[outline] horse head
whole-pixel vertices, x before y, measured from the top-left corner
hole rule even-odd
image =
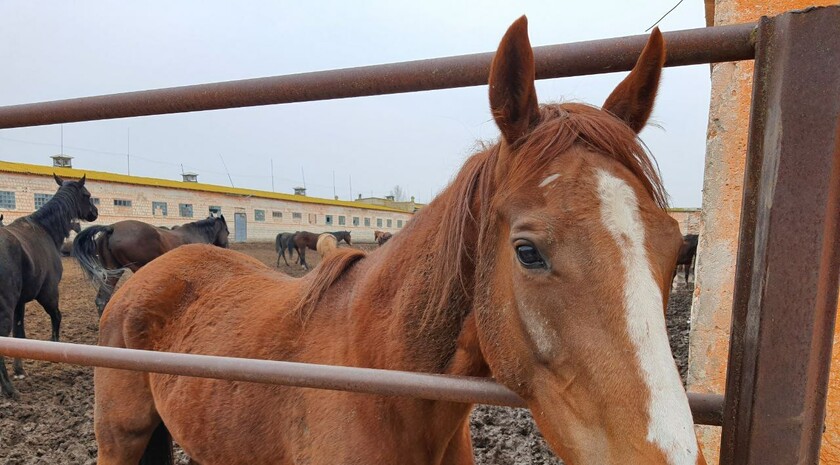
[[[341,234],[341,238],[339,239],[343,239],[348,245],[352,245],[351,238],[351,233],[348,231],[342,231]]]
[[[667,214],[664,191],[655,166],[636,138],[651,114],[665,57],[664,38],[654,29],[634,69],[611,93],[602,108],[570,103],[539,106],[535,89],[535,63],[527,32],[527,20],[522,16],[507,31],[492,62],[489,80],[489,97],[492,114],[502,136],[484,160],[486,169],[476,176],[477,244],[474,312],[480,349],[494,377],[525,399],[549,445],[570,465],[628,463],[687,465],[706,464],[695,437],[691,412],[668,342],[664,316],[670,282],[682,238],[676,221]]]
[[[229,231],[224,215],[220,215],[214,218],[215,220],[214,229],[215,237],[213,243],[215,245],[223,248],[227,248],[229,244]]]
[[[78,181],[66,181],[54,173],[54,179],[59,187],[59,192],[67,192],[71,197],[76,208],[75,217],[89,222],[94,221],[98,218],[98,209],[94,204],[90,192],[85,188],[86,174]]]

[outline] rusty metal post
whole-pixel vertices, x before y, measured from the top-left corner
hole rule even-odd
[[[11,106],[0,107],[0,129],[84,121],[310,101],[421,91],[482,85],[486,84],[493,52],[362,67],[169,88]],[[542,79],[627,71],[632,69],[647,39],[647,35],[633,36],[565,44],[535,47],[536,77]],[[668,48],[666,66],[675,66],[752,59],[754,55],[752,36],[756,24],[740,24],[664,33]]]
[[[757,40],[753,96],[736,277],[720,464],[725,465],[817,464],[824,417],[840,272],[840,149],[837,138],[840,127],[840,6],[790,12],[760,21]]]

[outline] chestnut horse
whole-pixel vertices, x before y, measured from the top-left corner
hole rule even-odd
[[[393,235],[392,233],[380,231],[376,230],[378,231],[374,231],[374,234],[375,242],[380,246],[384,245]]]
[[[470,158],[449,186],[384,247],[368,254],[348,248],[331,253],[311,274],[296,279],[273,272],[257,260],[232,251],[197,245],[181,247],[144,267],[116,293],[101,319],[100,344],[107,346],[474,376],[492,377],[523,397],[551,448],[570,465],[590,464],[705,465],[694,434],[691,411],[668,344],[664,312],[681,237],[677,222],[665,212],[666,198],[657,170],[636,136],[650,116],[665,54],[663,37],[655,30],[631,74],[612,92],[602,109],[582,104],[537,105],[534,62],[524,17],[512,24],[493,59],[489,81],[491,112],[502,135],[500,143]],[[95,430],[100,464],[167,463],[172,437],[199,464],[473,464],[469,427],[470,404],[226,381],[99,368],[95,370]]]
[[[223,215],[185,224],[173,230],[165,229],[134,220],[127,220],[104,226],[91,226],[77,235],[74,241],[72,254],[76,258],[85,274],[98,288],[95,304],[100,315],[112,295],[114,288],[126,269],[136,272],[141,267],[168,251],[185,244],[198,243],[206,243],[226,248],[228,244],[229,231]]]
[[[328,253],[338,249],[338,241],[334,235],[330,233],[324,233],[319,236],[316,246],[317,251],[322,260]]]

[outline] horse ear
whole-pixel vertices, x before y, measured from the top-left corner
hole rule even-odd
[[[54,173],[53,172],[55,182],[59,185],[57,186],[62,186],[64,181],[63,179]]]
[[[652,111],[660,79],[661,71],[665,63],[666,51],[663,37],[659,29],[655,27],[635,66],[628,76],[616,87],[604,103],[603,108],[625,122],[632,129],[638,133],[644,128]]]
[[[526,133],[539,120],[539,109],[534,82],[535,78],[535,67],[533,53],[528,36],[526,16],[522,16],[511,25],[502,39],[491,65],[489,80],[489,98],[492,115],[506,142],[512,144]]]
[[[86,173],[85,173],[82,178],[78,181],[80,187],[83,187],[85,183],[86,179]]]

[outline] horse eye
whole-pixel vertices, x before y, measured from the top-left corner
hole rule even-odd
[[[545,263],[537,249],[533,246],[524,244],[516,247],[517,258],[522,265],[526,268],[532,269],[545,267]]]

